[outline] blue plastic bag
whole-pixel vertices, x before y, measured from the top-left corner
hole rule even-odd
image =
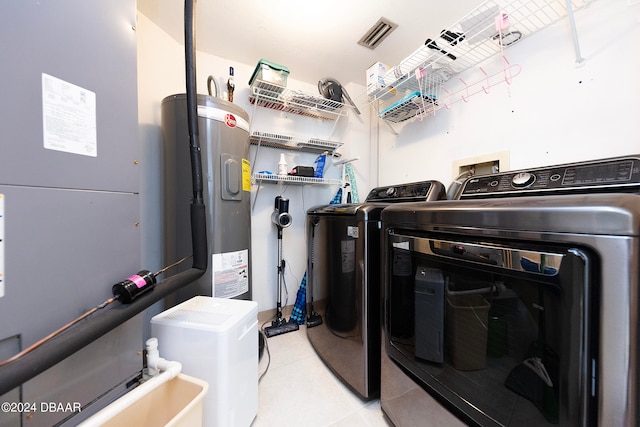
[[[314,165],[314,177],[317,178],[322,178],[324,174],[324,169],[326,161],[326,154],[320,154],[316,159]]]

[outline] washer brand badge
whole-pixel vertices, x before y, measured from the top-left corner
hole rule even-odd
[[[231,114],[226,114],[224,118],[224,120],[225,124],[229,127],[234,128],[236,127],[237,123],[235,116]]]

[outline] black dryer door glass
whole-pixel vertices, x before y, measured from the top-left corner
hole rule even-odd
[[[391,357],[406,368],[425,389],[472,422],[482,425],[523,426],[579,425],[590,416],[595,397],[596,365],[595,346],[589,333],[595,318],[590,302],[593,290],[588,277],[589,256],[586,251],[569,248],[527,245],[527,249],[507,247],[497,243],[479,243],[392,234],[389,239],[386,259],[388,272],[385,292],[386,314],[385,324]]]

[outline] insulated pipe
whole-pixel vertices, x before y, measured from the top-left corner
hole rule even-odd
[[[145,294],[130,304],[112,305],[108,309],[100,310],[80,323],[47,341],[32,351],[0,368],[0,396],[12,390],[70,356],[164,298],[201,277],[207,269],[208,259],[206,224],[206,216],[202,190],[203,186],[197,115],[195,72],[195,50],[193,40],[194,36],[194,0],[185,0],[185,59],[187,75],[186,83],[191,153],[194,200],[191,206],[191,222],[193,261],[192,268],[168,278],[155,285],[152,291]]]
[[[195,0],[185,0],[184,17],[185,43],[185,64],[186,84],[187,114],[191,159],[193,199],[191,207],[191,228],[193,251],[193,268],[201,269],[203,274],[207,270],[208,260],[206,218],[203,191],[204,186],[202,168],[201,149],[199,141],[199,130],[197,110],[196,58],[195,35],[195,15],[194,10]],[[195,251],[197,246],[199,250]]]
[[[156,285],[153,290],[129,304],[113,305],[109,308],[100,311],[75,326],[43,344],[38,348],[18,359],[0,368],[0,396],[10,391],[68,357],[125,322],[160,300],[172,294],[177,290],[201,277],[204,271],[192,268],[173,276],[169,277]]]
[[[194,4],[195,0],[185,0],[184,27],[185,25],[185,57],[186,91],[189,135],[191,152],[191,163],[192,167],[194,204],[203,204],[203,189],[202,166],[199,139],[198,119],[197,112],[197,100],[196,77],[195,50],[195,16],[193,12]]]

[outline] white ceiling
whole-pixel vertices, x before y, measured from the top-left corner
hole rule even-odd
[[[195,3],[196,13],[197,49],[229,60],[251,65],[263,58],[288,67],[291,78],[312,83],[324,77],[333,77],[344,84],[351,82],[364,85],[366,68],[378,61],[394,66],[422,45],[427,38],[436,38],[442,30],[453,24],[480,4],[482,0],[459,0],[451,2],[428,0],[328,0],[319,1],[297,0],[200,0]],[[138,10],[181,43],[184,39],[183,19],[184,0],[138,0]],[[381,16],[399,25],[397,29],[373,51],[356,43]]]

